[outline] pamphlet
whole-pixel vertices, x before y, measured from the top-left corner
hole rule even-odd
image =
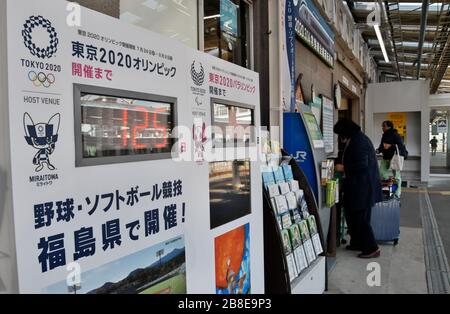
[[[303,190],[299,190],[301,191],[293,192],[295,193],[297,198],[298,206],[300,210],[302,216],[305,220],[308,216],[309,218],[309,212],[307,204],[305,199],[304,198],[304,194]]]
[[[290,240],[289,231],[287,230],[282,230],[281,232],[281,236],[282,238],[284,251],[286,255],[286,257],[290,281],[293,281],[298,275],[297,267],[295,263],[294,256],[292,253],[292,248]]]
[[[326,186],[328,182],[334,178],[334,161],[332,160],[323,160],[321,164],[321,184],[322,186]]]
[[[302,219],[302,216],[299,209],[297,208],[294,209],[290,211],[291,213],[291,218],[295,223],[299,223]]]
[[[338,179],[334,180],[336,181],[335,194],[335,202],[336,204],[340,202],[339,194],[339,190],[340,180]]]
[[[278,214],[277,206],[275,200],[275,199],[274,197],[270,199],[272,207],[272,208],[277,216]]]
[[[296,209],[298,207],[297,200],[296,196],[294,192],[290,192],[285,195],[287,200],[288,208],[291,210]]]
[[[298,261],[298,268],[300,269],[299,272],[300,272],[307,268],[309,265],[306,255],[304,247],[304,245],[303,244],[294,250],[294,256],[296,256],[296,260]]]
[[[286,182],[288,182],[294,179],[293,174],[292,168],[291,166],[286,164],[282,166],[283,171]]]
[[[293,224],[289,229],[289,233],[293,249],[294,249],[301,245],[302,243],[299,227],[297,224]]]
[[[288,254],[292,252],[292,248],[290,239],[289,232],[288,230],[281,230],[281,234],[283,245],[284,250],[285,254]]]
[[[282,227],[281,217],[277,215],[276,217],[279,228],[280,230],[284,229]]]
[[[290,181],[289,182],[289,183],[291,191],[295,192],[300,190],[299,186],[299,182],[296,180],[292,180]]]
[[[286,198],[284,195],[280,195],[275,197],[274,197],[277,211],[280,215],[288,211],[288,207],[287,203]]]
[[[299,227],[299,226],[295,224],[294,223],[289,230],[290,235],[291,239],[292,249],[297,268],[297,270],[299,274],[308,266],[305,254],[304,252],[300,234]]]
[[[323,251],[323,250],[317,228],[317,224],[314,216],[311,215],[307,220],[308,222],[310,233],[314,248],[314,250],[317,256],[324,252]]]
[[[285,182],[284,176],[283,172],[282,167],[275,167],[273,173],[274,173],[275,181],[276,183],[280,183]]]
[[[284,195],[290,192],[290,187],[289,183],[285,182],[280,182],[282,183],[278,183],[279,189],[282,195]]]
[[[326,202],[325,202],[327,207],[332,207],[334,204],[335,206],[335,197],[336,191],[335,193],[336,185],[336,184],[334,180],[331,180],[327,182],[326,187]]]
[[[269,195],[271,198],[276,196],[280,195],[280,190],[278,184],[270,184],[272,185],[268,185],[267,188]]]
[[[266,155],[267,163],[270,166],[276,168],[274,167],[278,167],[279,164],[282,156],[281,155],[280,153],[274,153],[274,152]]]
[[[291,241],[294,253],[297,263],[297,267],[299,271],[299,273],[303,270],[308,267],[308,262],[305,253],[300,233],[300,227],[298,224],[294,224],[290,229],[289,231],[291,236]]]
[[[292,282],[298,275],[299,274],[297,268],[295,261],[294,254],[292,253],[290,253],[286,255],[286,257],[290,282]]]
[[[273,171],[273,168],[268,166],[261,166],[261,167],[263,182],[266,187],[275,183],[275,179]]]
[[[300,228],[303,244],[305,251],[308,263],[309,264],[311,264],[316,258],[315,252],[314,249],[310,235],[308,229],[308,225],[307,220],[302,220],[300,223]]]
[[[289,212],[287,212],[281,215],[281,220],[283,229],[289,229],[291,227],[292,223],[291,216]]]

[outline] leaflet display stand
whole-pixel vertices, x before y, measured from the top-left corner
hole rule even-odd
[[[330,224],[331,211],[330,207],[325,206],[325,189],[320,186],[320,167],[321,161],[327,159],[324,148],[315,148],[313,144],[314,142],[313,135],[308,128],[304,113],[310,113],[310,109],[303,105],[301,113],[284,113],[284,147],[288,154],[294,158],[297,164],[303,171],[309,183],[310,183],[313,196],[319,210],[318,211],[322,225],[323,235],[322,239],[328,239],[329,228]]]
[[[323,293],[326,289],[326,259],[323,253],[306,269],[298,277],[293,280],[289,277],[288,264],[284,250],[281,235],[281,231],[276,216],[266,189],[264,189],[263,211],[264,221],[264,245],[265,267],[265,292],[279,294],[318,294]],[[289,164],[292,168],[294,180],[299,181],[299,188],[304,191],[304,197],[307,204],[310,215],[315,217],[320,238],[323,248],[325,243],[321,220],[312,189],[304,173],[293,158]],[[283,156],[288,157],[287,153],[283,151]]]

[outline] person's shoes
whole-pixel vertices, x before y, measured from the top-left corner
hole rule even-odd
[[[358,255],[358,258],[367,259],[376,258],[380,257],[381,254],[380,249],[379,249],[374,252],[369,254],[362,254],[362,253]]]
[[[355,246],[349,245],[347,245],[346,248],[346,250],[353,251],[361,251],[359,252],[363,251],[359,248]]]

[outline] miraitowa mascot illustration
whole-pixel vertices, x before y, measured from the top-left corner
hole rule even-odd
[[[207,140],[206,133],[206,125],[204,122],[200,125],[194,123],[193,131],[193,135],[195,154],[195,160],[198,161],[203,161],[204,157],[205,148],[204,145],[205,144]]]
[[[38,150],[33,159],[33,164],[38,167],[34,171],[39,172],[43,170],[45,163],[50,171],[57,169],[50,163],[50,155],[54,152],[56,143],[58,139],[58,134],[60,123],[60,114],[58,113],[51,117],[48,123],[41,123],[35,124],[29,114],[25,112],[24,119],[25,139],[29,145]]]

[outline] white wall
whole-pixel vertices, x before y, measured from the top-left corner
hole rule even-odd
[[[14,242],[13,217],[12,218],[11,178],[9,128],[9,115],[7,103],[8,96],[7,91],[8,86],[7,81],[7,60],[6,37],[6,1],[0,1],[0,294],[5,293],[13,293],[18,291],[17,281],[16,262]]]
[[[281,148],[283,139],[282,136],[282,113],[283,115],[280,104],[280,76],[279,69],[280,65],[279,58],[279,46],[281,40],[279,34],[279,5],[278,0],[269,0],[269,28],[271,32],[269,36],[269,53],[271,57],[269,61],[270,73],[270,130],[271,128],[270,135],[272,141],[281,143]]]
[[[197,1],[184,1],[183,5],[178,5],[176,1],[164,1],[160,4],[154,1],[156,7],[146,6],[144,1],[122,1],[120,3],[120,19],[128,23],[133,24],[158,33],[166,37],[170,37],[194,49],[198,49],[198,12]]]
[[[429,100],[430,107],[450,107],[450,94],[439,94],[435,95],[430,95]]]
[[[401,82],[396,82],[369,84],[366,96],[366,133],[377,145],[379,141],[379,125],[374,125],[374,114],[393,112],[420,112],[420,128],[410,130],[420,135],[415,142],[408,140],[408,146],[415,147],[420,147],[420,151],[418,155],[421,157],[420,168],[416,169],[407,169],[411,171],[415,170],[420,171],[420,179],[425,182],[429,180],[429,168],[430,162],[428,138],[429,120],[430,113],[429,108],[430,97],[429,92],[429,81],[405,81]],[[412,156],[413,155],[409,147],[407,148]],[[417,117],[413,120],[418,122]]]

